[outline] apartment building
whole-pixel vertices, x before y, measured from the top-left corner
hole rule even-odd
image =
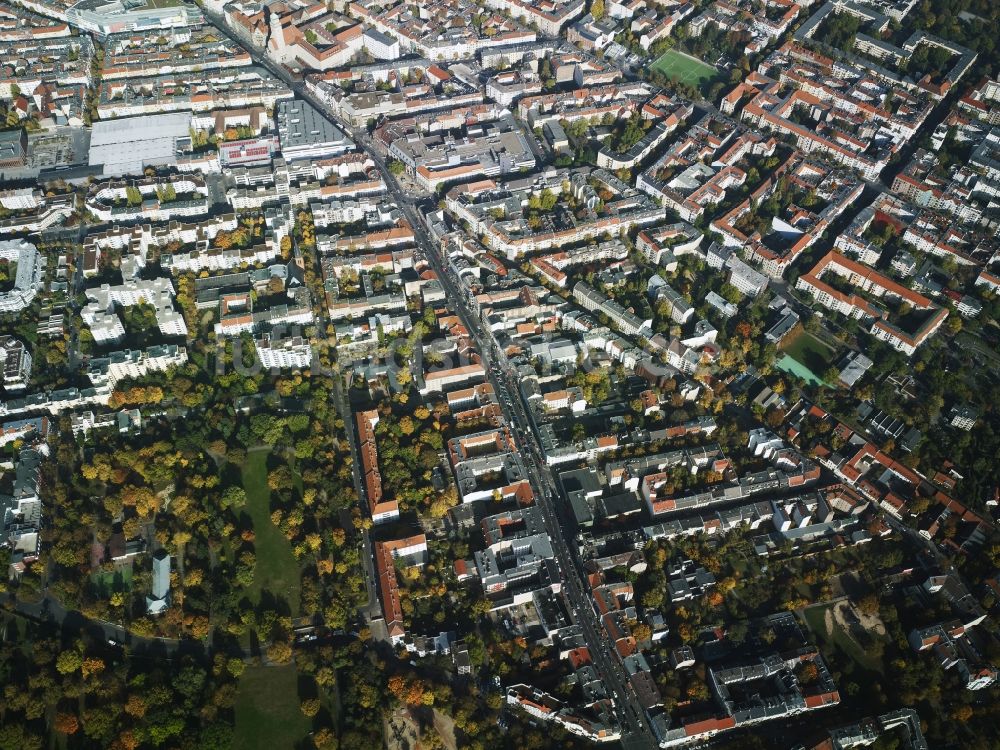
[[[580,265],[587,265],[625,260],[628,256],[628,248],[618,239],[581,247],[573,248],[567,251],[560,250],[556,252],[532,258],[529,263],[533,269],[552,284],[561,288],[565,288],[569,278],[564,270]]]
[[[838,56],[843,57],[851,64],[867,68],[872,75],[893,85],[898,85],[940,99],[947,95],[969,69],[977,58],[975,51],[918,29],[899,46],[864,33],[854,34],[853,51],[828,50]],[[832,0],[823,4],[799,28],[793,37],[796,43],[807,43],[826,49],[825,41],[815,37],[815,33],[830,16],[844,14],[853,16],[879,37],[890,27],[890,12],[898,22],[908,9],[905,3],[890,4],[883,2],[848,2],[844,0]],[[934,77],[929,71],[916,80],[899,72],[907,69],[916,50],[921,46],[936,47],[950,54],[954,61],[949,69]]]
[[[659,200],[667,207],[674,210],[686,222],[696,221],[708,207],[724,201],[728,190],[742,186],[746,180],[746,173],[738,165],[747,154],[772,155],[776,145],[773,139],[763,138],[747,131],[729,118],[717,115],[706,115],[678,138],[663,155],[637,178],[636,185],[638,189]]]
[[[205,71],[253,65],[248,52],[224,36],[220,37],[211,26],[185,26],[168,29],[142,30],[111,34],[104,41],[104,58],[101,63],[101,79],[108,80],[182,73],[197,74]]]
[[[60,23],[22,7],[5,4],[0,10],[0,40],[33,39],[45,39],[69,36],[71,32],[69,26],[65,23]]]
[[[423,115],[431,119],[435,110],[450,108],[474,108],[483,104],[484,98],[483,90],[459,86],[456,91],[452,85],[447,92],[439,92],[428,86],[409,87],[400,91],[363,91],[344,95],[337,84],[336,90],[330,89],[331,85],[311,78],[307,84],[314,88],[322,99],[326,100],[341,119],[356,127],[363,127],[372,119],[408,117]]]
[[[387,541],[378,541],[374,542],[375,554],[375,568],[382,605],[383,618],[391,643],[396,646],[403,642],[407,634],[399,594],[399,584],[396,572],[397,563],[407,567],[424,565],[428,548],[425,534],[418,534],[407,538]]]
[[[86,200],[87,209],[104,221],[132,221],[140,218],[152,221],[168,220],[176,217],[195,216],[207,213],[209,207],[207,183],[202,175],[179,175],[157,176],[126,181],[122,180],[95,183],[90,186]]]
[[[562,28],[571,21],[583,15],[585,5],[584,0],[536,0],[532,3],[525,0],[487,0],[487,6],[503,11],[529,26],[533,24],[546,36],[558,37]]]
[[[742,109],[741,118],[754,126],[794,138],[799,149],[805,153],[821,153],[836,161],[857,171],[867,180],[876,179],[892,157],[925,121],[933,108],[933,101],[925,94],[906,90],[871,78],[863,68],[832,61],[789,42],[766,59],[759,69],[765,73],[755,72],[724,98],[720,107],[724,113],[732,113],[741,102],[749,99]],[[807,127],[796,122],[798,112],[808,112],[821,123],[841,112],[850,113],[849,120],[839,119],[828,128]],[[893,111],[882,106],[885,101],[898,101],[907,105]]]
[[[610,702],[606,699],[581,707],[570,707],[548,693],[524,684],[516,684],[507,688],[506,697],[507,705],[518,708],[539,721],[553,723],[563,728],[566,732],[593,742],[618,742],[621,738],[621,729],[611,710]]]
[[[52,422],[48,417],[41,416],[15,420],[7,421],[0,425],[0,446],[6,445],[19,439],[23,444],[38,441],[43,441],[47,439]]]
[[[617,119],[626,119],[657,95],[656,89],[642,82],[597,85],[578,89],[566,94],[560,93],[523,97],[518,102],[518,116],[533,128],[540,127],[551,121],[563,121],[572,122],[582,119],[598,121],[609,115]]]
[[[756,5],[748,0],[719,0],[710,5],[698,16],[691,21],[688,27],[688,33],[693,37],[701,36],[707,26],[711,25],[727,32],[739,34],[747,39],[746,48],[747,54],[759,53],[772,41],[786,33],[801,11],[800,5],[790,0],[766,0],[762,5]]]
[[[756,298],[766,289],[769,283],[769,277],[761,273],[739,258],[734,248],[713,242],[707,253],[707,263],[711,267],[727,273],[727,281],[735,287],[741,294]]]
[[[752,192],[749,198],[712,223],[712,228],[722,235],[724,244],[741,249],[748,261],[759,263],[763,272],[772,279],[780,279],[803,252],[820,239],[828,226],[860,197],[865,184],[847,170],[833,168],[818,161],[795,154]],[[786,186],[779,212],[762,232],[756,224],[747,229],[747,222],[752,221],[759,204],[774,196],[778,198],[780,186]],[[820,206],[815,212],[803,207],[803,203]]]
[[[203,251],[197,251],[161,255],[161,265],[174,273],[192,272],[197,273],[204,271],[212,272],[228,270],[245,266],[253,266],[265,264],[279,257],[280,249],[277,242],[272,241],[252,246],[248,248],[223,250],[218,248],[207,248]]]
[[[912,209],[895,197],[882,192],[871,204],[860,211],[852,220],[844,232],[838,235],[834,241],[835,248],[863,264],[871,266],[878,262],[883,252],[882,248],[869,241],[865,234],[878,216],[880,222],[890,224],[897,229],[909,223],[914,217]]]
[[[487,97],[505,107],[509,107],[522,97],[542,93],[542,82],[539,76],[529,70],[524,71],[512,70],[498,72],[487,81],[485,91]]]
[[[944,133],[939,140],[935,137],[934,142],[940,147],[948,132],[954,128],[960,141],[975,144],[968,164],[956,165],[949,170],[943,169],[936,154],[919,148],[911,161],[896,176],[891,187],[892,192],[918,207],[944,213],[971,227],[980,222],[1000,193],[1000,169],[991,164],[1000,164],[995,157],[1000,151],[1000,138],[985,128],[968,126],[980,124],[952,114],[935,131],[935,136]],[[955,257],[956,262],[963,262],[962,257]]]
[[[534,534],[515,534],[505,537],[481,550],[476,551],[474,557],[481,584],[494,609],[502,609],[531,601],[534,592],[544,589],[559,591],[561,586],[557,563],[548,534],[543,532]]]
[[[89,86],[91,82],[91,65],[94,55],[94,45],[88,35],[48,38],[0,39],[0,54],[7,63],[0,77],[0,95],[5,99],[15,99],[11,86],[16,86],[21,97],[33,97],[38,87],[44,84],[73,85]]]
[[[182,73],[102,81],[98,90],[97,112],[100,118],[109,119],[167,112],[204,112],[226,107],[241,107],[262,106],[270,110],[280,101],[292,98],[292,93],[284,83],[259,66],[247,66],[239,68],[214,70],[195,77]]]
[[[103,284],[99,287],[85,290],[89,302],[81,311],[81,317],[90,328],[96,342],[100,344],[119,343],[124,337],[125,331],[117,314],[116,309],[145,304],[153,307],[160,334],[167,337],[186,336],[188,331],[182,314],[174,308],[173,301],[175,294],[172,280],[161,277],[150,280],[128,278],[120,285]]]
[[[395,274],[413,267],[414,250],[410,249],[401,250],[387,250],[383,252],[344,256],[337,255],[320,258],[324,277],[338,277],[349,272],[364,274],[376,271],[389,275]]]
[[[474,362],[472,363],[428,371],[421,374],[420,379],[420,390],[423,395],[436,392],[443,392],[450,390],[452,386],[465,386],[477,383],[486,379],[486,371],[481,363]]]
[[[303,287],[286,290],[288,302],[279,304],[263,309],[254,311],[250,295],[234,295],[238,298],[243,296],[246,304],[227,312],[231,298],[222,298],[220,306],[222,310],[219,321],[214,328],[217,336],[237,336],[245,332],[253,333],[274,328],[282,329],[289,326],[303,326],[311,324],[314,320],[313,312],[308,290]]]
[[[650,128],[644,136],[624,152],[619,153],[608,145],[603,146],[598,153],[597,162],[599,167],[615,170],[632,169],[647,157],[672,134],[692,115],[694,110],[692,105],[675,101],[672,110],[667,115]],[[658,108],[662,110],[662,104]]]
[[[584,242],[601,236],[655,224],[663,219],[666,211],[604,169],[559,170],[548,167],[545,172],[510,178],[500,183],[488,180],[457,186],[446,193],[446,206],[461,219],[467,220],[474,231],[482,234],[488,247],[514,260],[527,253]],[[548,221],[533,228],[529,222],[525,210],[533,196],[548,190],[557,196],[568,190],[588,211],[560,222]],[[607,191],[608,201],[602,205],[597,188]],[[495,218],[500,211],[503,218]]]
[[[530,504],[533,495],[526,471],[511,434],[504,425],[491,429],[450,439],[447,448],[460,496],[465,503],[494,498],[516,501],[520,504]]]
[[[637,37],[641,48],[647,51],[655,43],[669,36],[679,23],[693,15],[696,9],[694,4],[685,0],[680,0],[659,4],[654,8],[644,3],[642,9],[637,8],[628,14],[630,31]]]
[[[948,315],[948,310],[939,306],[926,297],[903,286],[876,271],[846,257],[832,250],[796,282],[796,288],[809,293],[820,304],[846,316],[855,318],[871,325],[871,334],[909,356],[938,330]],[[905,330],[893,323],[883,308],[870,301],[869,297],[879,298],[886,297],[906,302],[914,309],[926,313],[915,329]],[[865,292],[867,296],[851,293],[845,293],[822,281],[822,276],[828,272],[833,273]]]
[[[46,260],[37,250],[35,246],[23,239],[0,241],[0,259],[4,260],[10,265],[17,265],[12,287],[0,293],[0,312],[15,313],[25,309],[33,301],[43,282],[43,276]]]
[[[131,350],[117,351],[105,356],[92,358],[88,363],[87,375],[95,387],[107,386],[113,390],[122,380],[140,378],[152,372],[162,372],[172,367],[179,366],[188,361],[187,352],[185,347],[171,344],[148,347],[144,350]]]
[[[837,705],[840,701],[840,694],[823,658],[815,649],[805,648],[783,655],[771,654],[752,664],[727,668],[711,668],[709,678],[713,693],[724,714],[737,726],[751,725],[772,719]],[[816,667],[817,679],[809,685],[799,683],[794,671],[807,661]]]
[[[375,524],[386,523],[399,517],[399,508],[395,499],[386,499],[378,464],[378,453],[375,432],[375,428],[380,420],[376,409],[357,413],[355,417],[358,435],[362,477],[369,514]]]
[[[43,455],[34,449],[23,448],[17,454],[14,464],[14,480],[11,494],[0,495],[0,546],[6,547],[11,553],[8,574],[16,578],[25,571],[27,565],[39,559],[41,544],[40,533],[42,520],[41,477],[40,472]]]
[[[12,336],[5,335],[0,337],[0,355],[3,359],[3,384],[5,392],[9,393],[24,390],[27,386],[30,378],[32,367],[32,358],[25,343]]]
[[[142,350],[131,350],[117,351],[105,356],[93,358],[88,363],[87,375],[93,387],[81,388],[73,387],[31,394],[17,399],[12,399],[0,404],[0,414],[13,415],[28,412],[47,411],[53,415],[87,406],[107,405],[116,387],[122,380],[142,377],[153,372],[161,372],[184,363],[188,360],[185,348],[174,345],[161,345]]]
[[[929,627],[912,630],[907,638],[912,649],[917,652],[930,651],[937,662],[945,670],[954,669],[959,674],[968,690],[981,690],[994,684],[1000,676],[1000,670],[987,662],[981,647],[981,643],[961,620],[953,620],[936,624]]]
[[[274,333],[265,333],[255,340],[255,349],[263,367],[269,369],[308,369],[312,362],[312,347],[308,339],[300,336],[288,336],[284,337]]]
[[[537,36],[536,32],[525,28],[516,22],[498,14],[487,15],[482,24],[475,26],[467,22],[477,12],[476,7],[465,0],[438,0],[423,3],[419,9],[401,2],[384,3],[379,0],[356,0],[349,5],[351,15],[380,32],[399,40],[400,54],[415,53],[434,61],[465,59],[474,56],[481,51],[496,47],[534,42]],[[574,0],[582,11],[583,0]]]
[[[977,84],[969,93],[959,99],[957,106],[963,111],[978,119],[986,122],[991,125],[1000,125],[1000,84],[1000,80],[984,79]]]
[[[640,231],[636,239],[636,248],[648,263],[665,267],[669,273],[676,270],[678,258],[691,253],[697,253],[703,239],[702,233],[685,221]]]
[[[120,227],[114,226],[102,232],[89,233],[84,241],[83,271],[86,278],[97,274],[103,249],[131,250],[136,257],[144,258],[151,249],[157,248],[161,249],[173,242],[196,245],[200,249],[208,249],[210,243],[220,231],[231,231],[238,226],[235,214],[223,214],[195,223],[185,223],[178,221],[171,221],[164,224],[145,224]]]
[[[573,286],[573,298],[584,309],[596,312],[607,316],[616,327],[624,334],[628,336],[648,335],[652,334],[652,320],[642,320],[633,313],[623,308],[617,303],[607,298],[584,282],[580,281]]]

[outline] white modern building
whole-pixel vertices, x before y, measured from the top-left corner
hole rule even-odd
[[[3,383],[5,391],[21,390],[26,387],[31,373],[32,365],[32,358],[25,344],[12,336],[0,336],[0,354],[3,358]]]
[[[174,290],[172,281],[164,276],[153,280],[127,279],[123,285],[112,286],[105,284],[98,288],[89,289],[85,292],[90,302],[81,310],[81,317],[90,328],[96,342],[100,344],[120,342],[124,338],[125,330],[116,312],[117,308],[147,304],[154,308],[158,329],[161,334],[168,337],[187,336],[187,329],[183,315],[173,306]]]
[[[271,333],[266,333],[255,340],[256,350],[263,367],[269,369],[304,369],[310,367],[312,360],[312,348],[307,338],[299,336],[291,336],[283,338]]]
[[[152,555],[152,568],[153,572],[151,594],[146,599],[148,613],[152,615],[161,613],[168,608],[170,595],[170,572],[171,564],[170,555],[163,548]]]
[[[37,251],[34,245],[22,239],[0,242],[0,259],[16,265],[16,271],[11,290],[0,293],[0,313],[17,312],[27,307],[33,300],[42,283],[42,278],[45,260]]]

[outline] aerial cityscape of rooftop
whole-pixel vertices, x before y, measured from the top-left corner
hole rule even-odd
[[[1000,2],[981,0],[0,0],[0,683],[0,750],[494,750],[712,748],[719,750],[1000,750]]]

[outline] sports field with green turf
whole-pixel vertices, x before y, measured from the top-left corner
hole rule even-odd
[[[671,49],[667,51],[652,64],[653,68],[663,73],[672,80],[693,86],[700,87],[713,79],[718,72],[716,68],[680,51]]]

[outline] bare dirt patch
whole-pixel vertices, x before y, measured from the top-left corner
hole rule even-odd
[[[420,709],[420,714],[423,718],[423,730],[419,719],[410,709],[397,709],[384,723],[384,732],[387,750],[420,750],[427,747],[443,747],[447,750],[457,750],[454,722],[449,716],[435,709],[430,713]],[[436,735],[440,737],[441,743],[437,743]]]
[[[877,614],[866,614],[845,602],[839,602],[833,611],[837,624],[852,633],[857,628],[879,637],[884,637],[887,631],[885,625]]]
[[[455,724],[451,717],[435,709],[434,712],[434,726],[441,738],[446,750],[457,750],[457,743],[455,735]]]
[[[404,709],[398,709],[384,723],[384,732],[387,750],[416,750],[419,738],[419,729],[417,724],[412,718],[408,710]]]

